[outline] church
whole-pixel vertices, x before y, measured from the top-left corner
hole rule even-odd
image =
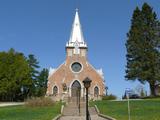
[[[78,10],[76,10],[75,17],[73,23],[71,32],[69,40],[66,44],[65,49],[66,47],[66,58],[64,62],[57,68],[56,69],[50,68],[49,73],[48,79],[47,90],[46,95],[51,97],[55,100],[57,101],[62,100],[66,100],[74,98],[78,96],[81,98],[85,98],[86,91],[82,81],[87,77],[92,80],[91,85],[89,89],[89,99],[95,100],[99,99],[106,94],[105,83],[105,81],[102,69],[96,69],[88,62],[87,57],[87,53],[88,47],[84,39],[79,17]]]

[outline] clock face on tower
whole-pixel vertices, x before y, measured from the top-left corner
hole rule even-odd
[[[75,72],[80,72],[82,68],[82,65],[78,62],[74,62],[71,66],[72,71]]]

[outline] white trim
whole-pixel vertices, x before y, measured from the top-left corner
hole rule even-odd
[[[89,62],[88,63],[94,70],[103,80],[105,80],[97,71]]]
[[[88,68],[88,62],[86,60],[86,64]]]
[[[73,22],[70,36],[69,40],[66,45],[66,47],[75,47],[76,40],[77,42],[78,40],[79,46],[80,47],[87,47],[86,42],[85,44],[82,30],[79,17],[78,12],[77,10],[75,16],[75,17]]]
[[[83,97],[83,89],[84,87],[81,81],[77,79],[73,79],[69,86],[69,96],[72,97],[71,92],[72,88],[71,90],[72,86],[72,84],[76,81],[78,81],[80,83],[81,87],[81,97]]]
[[[49,76],[48,75],[48,80],[52,75],[53,77],[54,72],[55,74],[59,68],[63,65],[64,65],[65,61],[61,64],[60,64],[58,68]]]
[[[73,61],[70,65],[70,68],[71,72],[75,73],[79,73],[83,71],[83,64],[81,62],[77,61]],[[75,63],[79,63],[81,66],[81,70],[78,72],[74,72],[72,69],[72,64],[74,64]]]

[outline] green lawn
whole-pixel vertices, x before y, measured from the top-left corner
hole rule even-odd
[[[54,106],[44,107],[36,107],[32,108],[24,106],[14,106],[4,107],[0,107],[0,120],[51,120],[57,115],[60,113],[61,104],[60,103],[56,103]]]
[[[138,100],[130,101],[131,115],[131,120],[160,120],[160,99],[153,99],[151,100]],[[92,105],[96,104],[102,114],[108,115],[117,119],[118,120],[128,120],[128,112],[127,101],[97,101],[95,102],[91,102],[91,106]]]

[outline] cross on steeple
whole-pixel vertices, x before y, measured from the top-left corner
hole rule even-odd
[[[76,12],[78,12],[78,8],[76,8]]]

